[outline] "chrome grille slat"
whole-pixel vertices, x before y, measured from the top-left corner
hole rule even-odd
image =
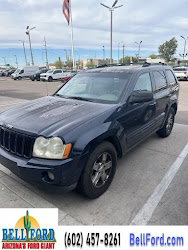
[[[27,158],[31,158],[32,156],[32,152],[35,139],[35,138],[29,135],[23,134],[15,131],[11,129],[0,126],[0,147],[13,154],[17,155],[21,157]]]

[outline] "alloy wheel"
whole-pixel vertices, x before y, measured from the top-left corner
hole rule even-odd
[[[91,179],[92,183],[95,188],[100,188],[105,185],[111,173],[112,165],[112,157],[109,153],[105,152],[99,156],[95,162],[93,166],[92,174],[91,175]]]

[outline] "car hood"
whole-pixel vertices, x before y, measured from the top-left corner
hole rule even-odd
[[[91,119],[105,112],[113,107],[115,105],[93,103],[68,99],[64,99],[59,97],[45,97],[38,99],[21,104],[1,113],[0,116],[0,125],[6,126],[23,131],[26,131],[33,134],[48,136],[57,135],[61,135],[66,133],[70,131],[74,128]]]
[[[48,75],[52,75],[54,73],[43,73],[39,75],[43,76]]]

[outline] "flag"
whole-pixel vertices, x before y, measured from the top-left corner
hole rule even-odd
[[[70,0],[64,0],[63,3],[63,13],[68,23],[69,26],[70,18]]]

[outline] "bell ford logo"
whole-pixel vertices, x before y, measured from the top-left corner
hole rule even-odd
[[[2,230],[2,249],[54,249],[56,241],[55,237],[55,233],[54,229],[40,228],[39,224],[35,218],[29,215],[29,211],[27,209],[26,214],[26,215],[20,218],[17,222],[14,228],[5,229],[4,227]]]

